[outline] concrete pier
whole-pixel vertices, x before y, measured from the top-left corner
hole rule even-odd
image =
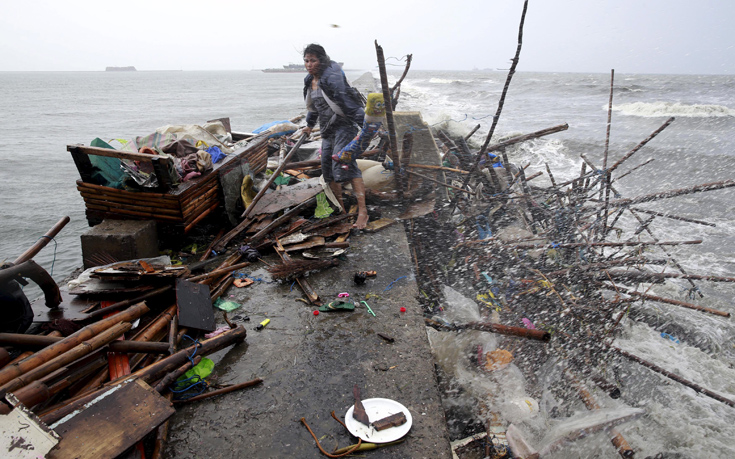
[[[165,451],[166,457],[271,458],[324,458],[300,419],[304,418],[327,452],[358,442],[330,414],[331,410],[344,422],[345,414],[354,402],[352,391],[354,383],[360,387],[363,399],[382,398],[398,401],[410,411],[413,425],[402,443],[363,453],[372,458],[451,458],[451,452],[445,419],[418,295],[407,239],[401,221],[377,233],[354,235],[345,261],[306,278],[326,303],[336,299],[338,293],[347,292],[359,306],[353,311],[312,313],[318,308],[297,300],[304,297],[298,286],[290,282],[270,283],[270,275],[262,267],[248,274],[262,280],[247,288],[230,288],[225,299],[243,304],[228,316],[249,329],[245,343],[214,355],[216,380],[222,384],[235,384],[262,377],[263,384],[210,399],[177,406],[177,413],[172,419],[169,443]],[[378,275],[359,287],[354,282],[354,273],[366,270],[376,270]],[[255,331],[255,327],[266,318],[272,319],[262,331]],[[393,344],[381,338],[378,333],[394,338]],[[370,315],[362,300],[367,302],[376,315]],[[220,315],[219,324],[225,325]]]

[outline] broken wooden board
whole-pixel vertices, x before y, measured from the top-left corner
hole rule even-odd
[[[299,204],[310,199],[323,191],[318,178],[313,178],[264,195],[255,205],[255,208],[251,211],[251,215],[268,214],[274,214],[282,210]]]
[[[29,410],[18,401],[12,394],[8,394],[5,399],[16,408],[6,415],[0,415],[0,457],[5,459],[45,457],[48,452],[59,442],[60,438],[54,431],[50,429]]]
[[[184,279],[177,279],[176,284],[176,297],[178,312],[179,327],[191,328],[208,332],[213,332],[216,328],[216,324],[214,316],[209,286],[204,284],[194,283]]]
[[[348,233],[352,230],[353,225],[352,221],[342,221],[326,227],[318,229],[312,231],[312,234],[324,237],[330,237],[339,234],[343,234]]]
[[[93,459],[115,458],[144,437],[167,419],[174,414],[175,410],[170,402],[144,382],[136,378],[131,378],[109,388],[96,398],[51,426],[62,438],[58,444],[46,457],[50,459]]]
[[[48,308],[45,304],[45,298],[42,296],[30,302],[34,313],[33,323],[41,323],[52,322],[59,319],[74,320],[81,320],[87,318],[87,313],[99,306],[99,301],[94,300],[70,294],[68,290],[65,286],[61,286],[60,289],[62,300],[60,304],[57,308]]]
[[[309,237],[305,242],[284,246],[285,252],[290,252],[308,249],[324,246],[325,242],[325,238],[320,236]]]
[[[366,232],[371,233],[379,231],[385,228],[390,226],[396,222],[396,220],[389,218],[383,218],[368,222],[364,230]]]
[[[436,203],[435,195],[427,196],[423,199],[413,202],[406,207],[402,214],[398,216],[398,219],[403,220],[421,217],[434,211]]]
[[[273,216],[269,215],[268,216],[260,215],[255,218],[256,222],[248,227],[246,234],[253,234],[258,232],[273,222]]]

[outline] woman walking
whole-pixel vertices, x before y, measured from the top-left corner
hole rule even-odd
[[[305,134],[310,134],[318,120],[322,137],[321,164],[323,177],[344,210],[341,185],[345,182],[350,182],[358,204],[358,217],[354,227],[358,229],[365,228],[368,218],[365,200],[365,189],[361,172],[354,158],[346,164],[333,160],[332,155],[337,154],[355,137],[363,124],[365,113],[360,103],[354,98],[344,73],[338,63],[331,60],[321,45],[311,44],[304,49],[303,55],[305,66],[308,73],[304,81],[304,93],[307,109]]]

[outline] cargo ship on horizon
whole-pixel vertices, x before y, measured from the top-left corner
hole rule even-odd
[[[298,64],[291,64],[285,65],[281,68],[270,68],[262,69],[263,72],[268,73],[306,73],[306,69],[303,63]],[[343,67],[344,63],[343,62],[339,62],[340,67]]]

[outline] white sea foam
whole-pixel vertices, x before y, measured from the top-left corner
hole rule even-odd
[[[433,77],[435,78],[430,78],[429,82],[433,84],[443,84],[462,83],[468,83],[472,80],[453,79],[437,78]]]
[[[613,105],[613,110],[629,116],[652,117],[668,117],[672,116],[687,117],[720,117],[735,116],[735,110],[729,108],[721,105],[692,104],[688,104],[665,102],[654,102],[650,103],[638,102],[618,105]],[[607,106],[603,104],[603,110],[607,110]]]

